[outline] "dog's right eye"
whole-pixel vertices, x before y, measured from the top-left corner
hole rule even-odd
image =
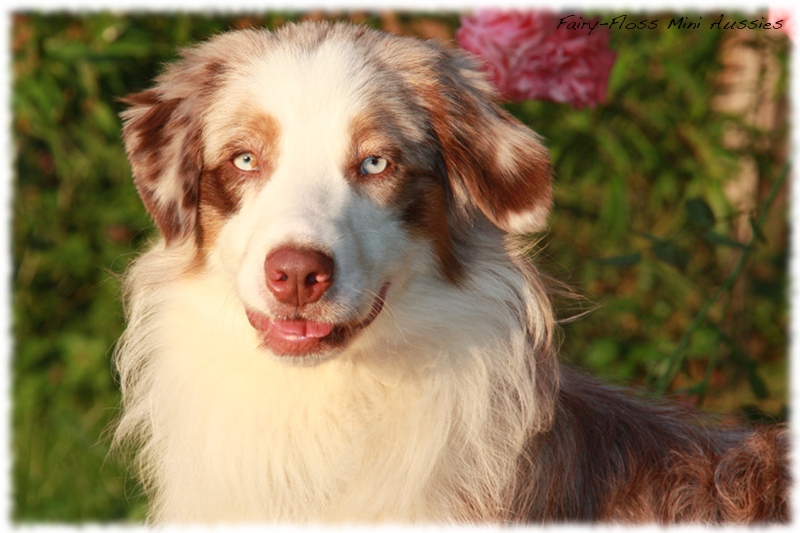
[[[232,161],[234,165],[239,169],[243,171],[253,171],[258,170],[259,167],[257,158],[253,154],[249,152],[244,152],[234,157]]]
[[[363,175],[376,175],[380,174],[386,170],[388,166],[388,161],[382,157],[370,156],[363,160],[360,167],[360,173]]]

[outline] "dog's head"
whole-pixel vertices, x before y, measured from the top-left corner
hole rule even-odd
[[[469,266],[469,230],[526,234],[544,228],[550,204],[550,170],[548,154],[535,134],[496,105],[492,89],[467,55],[441,46],[347,25],[304,24],[286,26],[277,32],[244,31],[225,34],[187,52],[158,79],[155,87],[127,98],[124,136],[138,191],[169,246],[192,246],[202,264],[230,275],[243,308],[266,348],[279,355],[330,354],[377,318],[391,294],[414,276],[436,277],[442,284],[459,285]]]

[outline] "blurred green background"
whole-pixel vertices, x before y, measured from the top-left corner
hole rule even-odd
[[[611,47],[619,52],[605,104],[579,112],[563,104],[532,101],[507,107],[548,140],[556,173],[555,205],[551,231],[542,238],[539,260],[546,271],[570,284],[585,300],[566,300],[559,314],[565,319],[589,310],[584,317],[564,324],[564,359],[615,381],[634,383],[712,411],[732,413],[758,421],[787,420],[787,101],[789,43],[781,32],[754,30],[712,31],[666,29],[673,14],[653,13],[640,17],[662,21],[656,30],[611,32]],[[295,18],[346,18],[403,33],[451,40],[458,15],[375,13],[221,16],[190,14],[100,14],[15,13],[12,30],[14,167],[13,230],[13,520],[18,522],[141,521],[147,505],[117,458],[109,455],[108,426],[117,412],[119,399],[110,358],[122,325],[118,275],[153,234],[150,221],[136,195],[120,139],[120,97],[145,88],[179,47],[231,28],[272,26]]]

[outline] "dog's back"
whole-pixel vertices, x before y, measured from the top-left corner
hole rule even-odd
[[[643,401],[628,392],[599,384],[595,379],[562,367],[562,381],[554,426],[548,431],[536,434],[529,443],[523,461],[524,477],[539,482],[521,486],[514,508],[522,519],[534,521],[617,521],[631,523],[679,523],[683,522],[724,523],[777,522],[788,520],[789,502],[788,432],[775,428],[747,429],[734,427],[722,428],[708,424],[708,417],[685,407]]]

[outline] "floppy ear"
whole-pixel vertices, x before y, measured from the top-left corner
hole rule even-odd
[[[126,97],[125,102],[133,106],[122,115],[125,122],[123,134],[136,186],[141,199],[165,238],[168,244],[185,238],[191,234],[196,223],[199,177],[202,167],[200,140],[200,125],[182,110],[187,104],[178,99],[166,99],[157,88]]]
[[[440,144],[448,178],[457,200],[464,207],[475,206],[496,226],[509,233],[520,234],[539,231],[545,228],[551,204],[551,169],[549,155],[538,135],[497,105],[495,91],[478,70],[473,60],[459,51],[439,49],[440,55],[435,66],[435,88],[426,95],[428,108],[433,120],[433,127]]]
[[[202,143],[203,117],[210,96],[220,84],[226,69],[225,47],[222,39],[218,38],[198,47],[185,50],[180,61],[172,65],[156,81],[155,87],[127,97],[122,101],[132,106],[121,114],[124,123],[123,136],[137,189],[144,204],[169,245],[182,240],[195,233],[199,196],[199,181],[203,166],[203,148]]]

